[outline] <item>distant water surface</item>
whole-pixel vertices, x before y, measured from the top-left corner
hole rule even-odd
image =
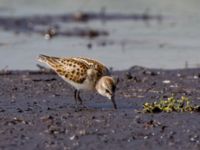
[[[109,36],[102,36],[94,39],[75,37],[64,37],[60,36],[52,39],[53,40],[46,40],[43,36],[36,34],[25,34],[23,33],[17,34],[10,31],[0,30],[0,69],[37,69],[36,65],[37,63],[35,59],[39,53],[60,56],[84,56],[98,59],[99,60],[116,70],[126,69],[134,65],[137,65],[154,68],[171,68],[196,67],[200,66],[200,9],[199,10],[200,1],[196,0],[165,0],[161,1],[157,0],[115,0],[111,1],[103,0],[77,0],[73,1],[69,0],[61,0],[57,1],[53,0],[0,0],[0,17],[17,17],[39,15],[51,15],[72,13],[80,11],[95,12],[100,12],[103,8],[106,13],[118,13],[125,14],[142,13],[147,12],[153,15],[161,15],[165,17],[161,22],[154,20],[148,22],[128,20],[118,21],[109,21],[105,23],[101,21],[93,21],[86,23],[70,23],[62,24],[68,28],[83,27],[105,30],[109,32]],[[88,49],[88,44],[92,46]]]

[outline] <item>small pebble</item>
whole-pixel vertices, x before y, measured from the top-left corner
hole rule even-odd
[[[74,140],[76,137],[76,135],[74,135],[70,137],[70,140]]]
[[[168,84],[172,82],[169,80],[164,80],[163,82],[164,84]]]

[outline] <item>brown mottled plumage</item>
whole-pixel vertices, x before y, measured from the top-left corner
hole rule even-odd
[[[75,95],[74,95],[76,102],[78,99],[81,104],[83,102],[82,101],[79,95],[80,90],[95,90],[100,94],[107,97],[112,100],[115,109],[116,107],[117,109],[116,103],[115,105],[114,95],[116,84],[116,80],[115,82],[114,78],[109,76],[110,74],[107,67],[99,62],[95,60],[87,58],[79,57],[53,57],[44,55],[40,55],[38,58],[39,61],[45,63],[67,82],[77,89],[75,91]]]

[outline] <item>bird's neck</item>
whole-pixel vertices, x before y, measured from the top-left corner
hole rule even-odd
[[[95,85],[95,89],[97,92],[99,88],[100,90],[101,85],[101,81],[102,82],[100,77],[99,81],[98,79]]]

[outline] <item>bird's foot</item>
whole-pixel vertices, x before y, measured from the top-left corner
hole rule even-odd
[[[88,106],[84,105],[85,104],[79,104],[81,105],[76,105],[75,108],[75,112],[83,111],[84,110],[88,109]]]

